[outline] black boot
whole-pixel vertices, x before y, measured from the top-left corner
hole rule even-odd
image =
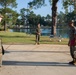
[[[74,63],[72,64],[76,65],[76,59],[74,59]]]
[[[70,64],[74,64],[74,60],[70,62],[68,63]]]
[[[73,59],[73,61],[69,62],[69,64],[74,65],[76,65],[76,59]]]

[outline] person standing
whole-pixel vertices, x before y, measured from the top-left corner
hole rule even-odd
[[[72,19],[69,23],[69,40],[68,45],[70,48],[70,53],[73,60],[70,62],[69,63],[69,64],[76,65],[76,59],[74,58],[74,54],[76,42],[76,27],[74,25],[74,21]]]
[[[38,44],[39,45],[41,32],[40,27],[40,23],[38,23],[36,30],[36,44]]]

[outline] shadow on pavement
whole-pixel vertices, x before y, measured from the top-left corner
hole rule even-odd
[[[29,50],[31,51],[25,50],[16,50],[18,51],[14,50],[16,51],[11,50],[10,51],[6,51],[6,53],[12,53],[10,52],[14,53],[17,52],[15,53],[19,52],[17,53],[21,52],[19,53],[24,52],[33,53],[31,52],[36,53],[36,52],[39,53],[69,53],[69,51],[47,51],[49,50],[43,51],[38,51],[40,50],[35,51]]]
[[[76,67],[74,65],[70,65],[67,63],[55,62],[39,62],[27,61],[3,61],[3,65],[11,66],[9,65],[14,66],[55,66],[68,67]]]

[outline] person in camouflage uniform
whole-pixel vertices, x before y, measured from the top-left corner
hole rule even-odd
[[[40,40],[41,31],[40,30],[40,23],[38,23],[36,30],[36,44],[39,44]]]
[[[74,21],[72,19],[69,23],[69,40],[68,45],[70,48],[70,53],[73,60],[70,62],[68,63],[71,64],[76,65],[76,59],[74,57],[74,52],[76,49],[75,50],[76,40],[76,27],[74,25]]]

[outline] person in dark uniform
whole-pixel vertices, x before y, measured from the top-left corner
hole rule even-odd
[[[69,23],[69,40],[68,45],[70,48],[70,53],[73,60],[70,62],[68,63],[71,64],[76,65],[76,59],[74,57],[74,52],[76,49],[75,50],[76,42],[76,27],[74,25],[74,21],[72,19]]]
[[[38,44],[39,45],[41,32],[40,29],[40,23],[38,23],[36,30],[36,44]]]

